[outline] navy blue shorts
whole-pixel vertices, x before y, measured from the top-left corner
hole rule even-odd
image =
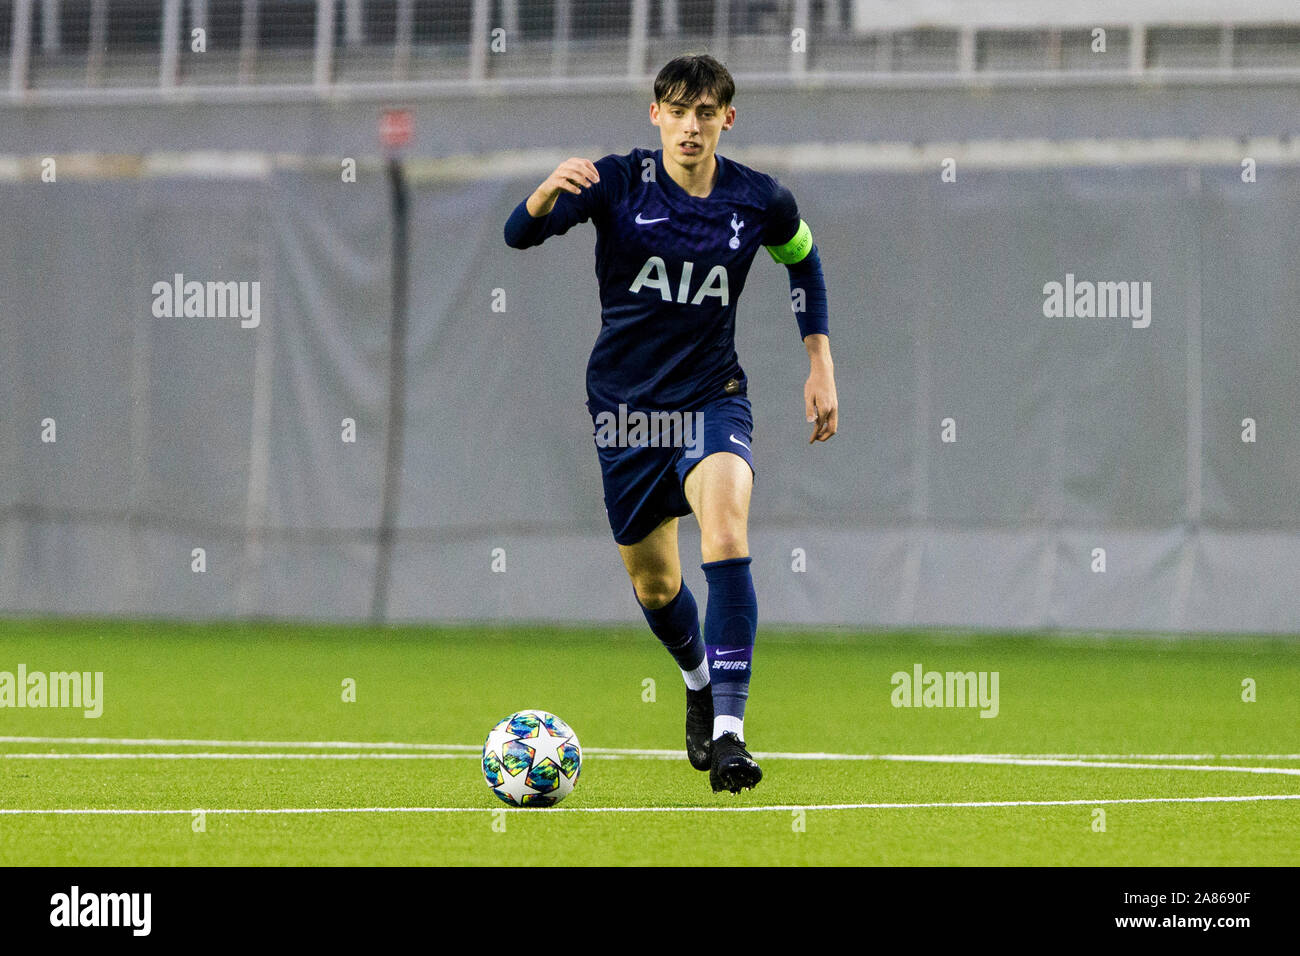
[[[753,427],[752,410],[747,396],[724,396],[691,413],[690,425],[660,422],[658,428],[650,427],[648,436],[639,434],[634,427],[625,428],[617,443],[612,443],[611,412],[593,415],[593,433],[601,466],[606,512],[616,543],[631,546],[644,538],[666,519],[693,513],[683,490],[687,473],[707,455],[725,451],[742,457],[755,470],[751,450]]]

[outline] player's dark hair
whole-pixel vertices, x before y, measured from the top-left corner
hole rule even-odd
[[[658,74],[654,83],[655,100],[660,103],[673,102],[691,103],[703,96],[712,94],[720,108],[724,109],[731,104],[735,94],[735,85],[731,74],[718,60],[706,54],[690,54],[677,57],[665,65]]]

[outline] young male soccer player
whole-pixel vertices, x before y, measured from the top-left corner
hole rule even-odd
[[[810,441],[827,441],[837,430],[837,402],[828,337],[826,293],[817,249],[789,191],[773,178],[715,154],[721,132],[735,125],[734,82],[725,67],[707,54],[672,59],[656,77],[649,119],[659,128],[663,149],[564,161],[512,214],[504,227],[507,244],[526,249],[589,219],[596,225],[596,265],[603,321],[587,369],[588,407],[595,423],[608,519],[638,600],[651,629],[675,659],[687,684],[686,739],[688,759],[698,770],[709,770],[712,789],[736,792],[757,785],[763,773],[745,747],[743,724],[757,620],[746,525],[753,479],[752,420],[744,373],[734,350],[735,306],[759,245],[787,267],[795,311],[811,365],[804,391],[807,421],[815,424]],[[698,518],[708,596],[702,637],[696,600],[681,578],[676,519],[693,512]],[[621,414],[620,423],[654,412],[682,413],[675,446],[624,430],[618,442],[602,441],[602,426]],[[681,440],[694,422],[703,433]]]

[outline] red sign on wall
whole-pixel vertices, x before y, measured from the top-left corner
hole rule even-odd
[[[411,109],[389,109],[382,113],[380,124],[380,139],[383,146],[387,148],[395,148],[409,146],[413,137],[413,115]]]

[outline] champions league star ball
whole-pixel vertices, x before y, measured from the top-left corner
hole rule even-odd
[[[500,799],[512,806],[545,807],[556,804],[574,790],[581,768],[581,752],[578,738],[564,721],[545,711],[529,710],[516,713],[500,721],[489,734],[483,748],[482,769],[487,784]]]

